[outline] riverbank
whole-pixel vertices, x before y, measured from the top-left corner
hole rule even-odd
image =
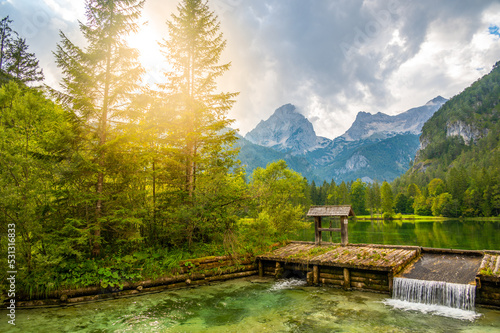
[[[92,286],[83,288],[55,290],[47,293],[43,299],[21,299],[16,302],[16,307],[21,308],[28,308],[54,306],[61,306],[127,297],[159,292],[170,289],[175,289],[192,287],[209,284],[216,281],[221,281],[256,275],[258,272],[255,257],[246,255],[248,256],[215,256],[185,260],[180,262],[175,274],[165,276],[158,278],[135,282],[124,282],[121,287],[112,287]]]

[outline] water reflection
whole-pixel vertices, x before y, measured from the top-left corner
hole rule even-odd
[[[412,245],[426,247],[459,249],[478,250],[500,250],[500,221],[470,220],[449,219],[449,220],[432,221],[422,220],[415,221],[409,220],[395,220],[391,221],[375,220],[349,220],[349,243],[361,243],[395,245]],[[297,240],[314,241],[314,228],[312,227],[300,234]],[[340,233],[333,233],[333,242],[340,242]],[[330,241],[330,233],[324,232],[322,237],[323,241]]]

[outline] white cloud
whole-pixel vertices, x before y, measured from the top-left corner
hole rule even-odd
[[[213,0],[208,3],[219,17],[224,35],[228,42],[222,61],[232,61],[232,68],[220,79],[220,90],[225,91],[240,91],[237,101],[229,116],[237,120],[236,126],[245,134],[262,119],[266,119],[280,106],[287,103],[296,104],[304,114],[312,120],[318,134],[332,138],[342,134],[347,130],[359,111],[397,113],[423,104],[438,95],[449,98],[458,93],[487,72],[499,60],[500,48],[500,37],[489,34],[488,28],[492,25],[500,26],[500,4],[493,0],[477,2],[462,0],[422,1],[398,0],[387,1],[377,0],[317,0],[313,1],[293,0]],[[27,36],[31,51],[36,53],[49,83],[57,82],[60,75],[51,53],[59,40],[58,29],[62,30],[78,45],[84,45],[76,20],[84,20],[84,2],[65,0],[10,0],[0,3],[1,11],[15,20],[14,29]],[[177,1],[147,0],[142,14],[149,23],[138,39],[146,67],[156,71],[163,66],[161,56],[155,55],[153,42],[169,35],[165,23],[176,10]],[[346,58],[345,45],[353,47]],[[157,74],[151,74],[148,80],[157,81]]]

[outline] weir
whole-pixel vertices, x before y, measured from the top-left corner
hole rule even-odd
[[[393,298],[398,300],[415,303],[420,303],[428,305],[438,305],[470,311],[474,310],[475,304],[475,285],[450,283],[439,281],[429,281],[395,277],[393,283]]]
[[[471,253],[466,254],[458,253],[441,253],[435,249],[438,253],[426,253],[424,249],[418,260],[404,269],[398,276],[393,279],[392,302],[387,303],[401,308],[419,310],[423,312],[433,311],[441,315],[472,320],[477,316],[474,311],[476,298],[476,276],[481,263],[482,257]],[[450,309],[457,309],[462,311],[457,312]],[[396,306],[395,302],[399,302]]]

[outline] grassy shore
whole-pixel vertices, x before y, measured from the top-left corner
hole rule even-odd
[[[392,217],[393,220],[423,220],[430,221],[428,220],[436,221],[448,219],[448,218],[443,217],[429,216],[423,216],[411,214],[405,215],[399,214],[397,214]],[[355,217],[359,220],[372,220],[374,219],[379,220],[383,220],[384,218],[382,214],[374,214],[373,216],[369,215],[363,215],[357,216]]]

